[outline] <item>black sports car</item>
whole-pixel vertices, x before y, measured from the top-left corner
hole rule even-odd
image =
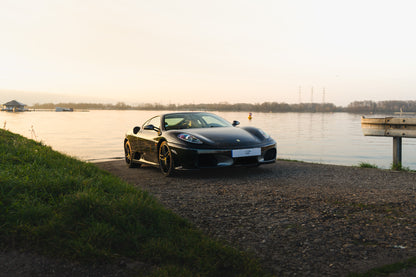
[[[129,167],[139,167],[143,164],[159,167],[164,175],[168,176],[176,169],[190,169],[222,167],[236,165],[256,166],[262,164],[275,162],[277,153],[276,143],[266,132],[254,127],[235,127],[240,124],[237,120],[231,124],[224,119],[211,113],[201,112],[179,112],[159,115],[148,120],[140,127],[134,127],[132,131],[127,133],[124,140],[125,160]]]

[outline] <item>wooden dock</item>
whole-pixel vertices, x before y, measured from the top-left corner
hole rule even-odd
[[[365,136],[380,136],[397,137],[401,137],[416,138],[416,118],[391,117],[381,118],[368,118],[362,117],[361,124],[362,130]]]
[[[393,137],[393,167],[397,168],[401,168],[402,158],[402,137],[412,138],[416,138],[416,118],[393,117],[377,118],[367,118],[363,116],[361,119],[361,125],[364,136],[376,136]]]

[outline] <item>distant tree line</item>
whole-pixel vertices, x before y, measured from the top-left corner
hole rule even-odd
[[[36,109],[54,109],[60,107],[77,109],[102,110],[169,110],[173,111],[180,110],[187,110],[226,111],[259,112],[339,112],[362,113],[392,113],[401,111],[408,112],[416,112],[416,101],[381,101],[377,102],[371,101],[354,101],[346,107],[338,107],[331,103],[309,103],[291,104],[274,102],[254,103],[256,104],[244,103],[231,104],[226,102],[203,104],[169,104],[165,105],[157,103],[148,103],[136,105],[129,105],[123,102],[119,102],[115,104],[85,103],[56,103],[35,104],[29,108]]]
[[[47,103],[41,104],[37,103],[32,106],[29,107],[32,109],[54,109],[58,107],[67,108],[79,109],[86,110],[123,110],[132,109],[132,107],[122,102],[118,102],[117,104],[112,104],[90,103],[56,103],[58,104],[52,103]]]
[[[316,103],[310,103],[292,104],[272,102],[268,102],[252,104],[248,103],[242,103],[232,104],[224,102],[219,103],[199,104],[172,104],[164,105],[157,103],[148,103],[137,105],[129,105],[122,102],[115,104],[83,103],[49,103],[41,104],[37,103],[30,107],[33,109],[55,109],[56,107],[60,107],[78,109],[101,110],[182,110],[196,110],[219,111],[234,111],[257,112],[330,112],[341,111],[342,108],[337,107],[331,103],[326,103],[322,104]]]
[[[344,110],[348,112],[355,113],[393,113],[402,111],[405,112],[416,112],[416,101],[380,101],[376,102],[372,101],[354,101],[347,106]]]

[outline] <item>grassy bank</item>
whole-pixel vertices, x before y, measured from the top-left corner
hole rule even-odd
[[[151,275],[180,276],[261,276],[263,273],[257,261],[239,251],[208,238],[186,221],[161,206],[152,196],[89,164],[77,160],[56,152],[49,147],[0,129],[0,242],[3,247],[17,247],[88,263],[112,262],[121,257],[129,257],[153,265]]]

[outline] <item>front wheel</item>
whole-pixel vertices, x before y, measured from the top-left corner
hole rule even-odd
[[[171,150],[166,141],[163,141],[160,146],[159,151],[159,166],[162,172],[165,176],[169,176],[173,174],[174,168],[174,163]]]

